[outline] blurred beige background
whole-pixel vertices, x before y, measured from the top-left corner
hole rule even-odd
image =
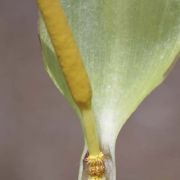
[[[73,180],[77,179],[80,154],[83,146],[83,139],[79,121],[70,107],[51,82],[43,67],[39,43],[37,33],[37,11],[35,1],[27,0],[0,0],[0,180]],[[123,129],[118,140],[116,153],[117,159],[117,180],[180,180],[180,78],[180,63],[179,61],[173,71],[163,85],[150,95],[134,114]]]

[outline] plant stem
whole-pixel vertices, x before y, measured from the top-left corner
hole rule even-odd
[[[83,128],[85,136],[89,154],[87,158],[85,159],[87,168],[88,180],[102,180],[102,178],[104,175],[105,169],[104,158],[104,154],[102,153],[100,149],[100,145],[98,136],[96,128],[96,121],[94,112],[93,112],[92,108],[87,108],[89,109],[83,109],[82,114]]]
[[[96,155],[100,153],[100,149],[99,140],[97,133],[96,126],[96,121],[94,113],[91,107],[87,109],[83,109],[82,111],[82,115],[83,127],[84,133],[86,137],[87,147],[88,145],[88,150],[90,155]]]

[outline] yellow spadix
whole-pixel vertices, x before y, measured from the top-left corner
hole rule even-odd
[[[60,65],[62,69],[66,79],[68,85],[72,94],[72,96],[77,104],[80,108],[81,109],[86,108],[90,105],[92,93],[90,84],[89,79],[85,70],[80,52],[78,48],[69,25],[65,14],[61,4],[60,4],[59,0],[37,0],[38,4],[39,7],[44,20],[53,45]]]

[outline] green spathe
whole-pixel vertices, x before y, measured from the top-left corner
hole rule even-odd
[[[110,152],[114,159],[114,147],[117,136],[120,130],[129,117],[148,94],[163,81],[171,65],[172,65],[180,50],[180,0],[111,0],[107,1],[103,0],[76,0],[63,0],[62,2],[69,22],[72,28],[74,36],[77,42],[89,76],[93,90],[93,105],[97,120],[97,127],[102,147],[105,151],[110,148]],[[70,101],[72,105],[76,107],[77,113],[78,110],[71,97],[61,71],[63,71],[56,67],[56,57],[53,55],[54,51],[50,43],[49,38],[42,22],[40,28],[40,33],[43,46],[44,57],[46,68],[56,85]],[[115,175],[109,178],[115,180]]]

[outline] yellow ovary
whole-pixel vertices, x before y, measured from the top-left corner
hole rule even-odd
[[[101,179],[104,174],[105,171],[104,156],[102,152],[98,153],[100,154],[94,155],[89,155],[86,160],[87,162],[88,168],[88,172],[91,177],[92,180],[92,178],[97,179]]]

